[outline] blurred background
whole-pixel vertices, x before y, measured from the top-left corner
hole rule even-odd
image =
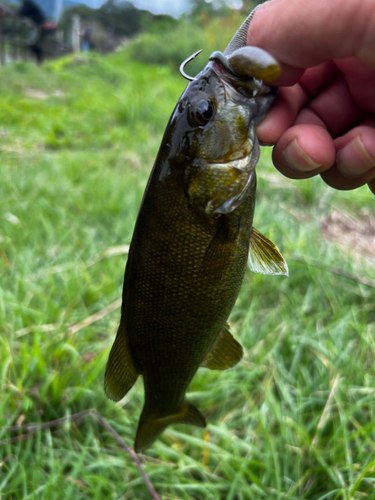
[[[245,17],[257,2],[236,0],[213,0],[209,2],[202,0],[180,0],[173,2],[165,0],[139,0],[133,3],[123,1],[109,0],[105,3],[101,0],[88,0],[84,2],[77,0],[13,0],[12,4],[0,1],[0,64],[18,60],[27,60],[31,58],[30,47],[34,44],[38,27],[44,38],[39,44],[43,49],[45,58],[57,57],[72,52],[94,50],[99,53],[107,53],[127,45],[136,38],[144,38],[140,35],[149,34],[134,50],[144,62],[181,64],[179,50],[188,53],[192,45],[202,47],[202,43],[207,45],[207,35],[201,32],[201,28],[207,26],[214,18],[224,20],[227,26],[237,16],[236,21]],[[154,53],[148,48],[155,43]],[[211,45],[215,43],[217,39],[210,39]],[[163,38],[168,31],[169,37]],[[218,38],[224,34],[217,33]]]
[[[205,0],[116,2],[34,0],[37,10],[22,2],[0,3],[0,500],[147,499],[151,496],[132,458],[120,449],[109,432],[92,417],[32,433],[23,428],[26,424],[44,424],[94,407],[131,446],[144,399],[141,379],[118,405],[104,397],[103,384],[105,365],[119,320],[123,274],[132,233],[145,185],[171,112],[187,83],[178,73],[178,65],[199,48],[204,51],[186,70],[193,76],[205,65],[212,50],[222,50],[256,3],[244,1]],[[207,430],[180,425],[169,428],[140,460],[158,495],[164,499],[375,499],[375,386],[374,375],[375,317],[375,230],[374,197],[366,186],[351,192],[338,192],[325,185],[320,178],[298,181],[286,179],[272,167],[271,148],[262,148],[254,225],[278,246],[289,265],[290,277],[254,275],[248,272],[229,322],[246,355],[240,364],[225,373],[199,369],[190,387],[189,397],[208,419]]]

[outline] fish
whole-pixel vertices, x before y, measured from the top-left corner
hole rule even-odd
[[[148,449],[170,424],[183,423],[203,428],[207,425],[204,416],[186,397],[188,386],[199,367],[214,370],[226,370],[236,365],[243,356],[242,346],[231,334],[227,322],[240,290],[248,262],[252,271],[267,274],[288,274],[287,264],[276,246],[253,227],[256,185],[255,167],[261,153],[254,128],[264,117],[278,91],[262,82],[275,80],[280,75],[280,66],[271,55],[259,48],[246,46],[246,35],[254,10],[243,23],[223,53],[215,51],[202,71],[194,78],[187,76],[183,68],[197,53],[184,62],[180,68],[181,74],[190,81],[177,103],[168,123],[143,196],[128,255],[124,278],[120,324],[106,366],[104,387],[106,395],[115,402],[123,399],[141,374],[144,382],[144,402],[133,447],[137,453]]]

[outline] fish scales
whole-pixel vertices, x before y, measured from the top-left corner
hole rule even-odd
[[[159,209],[149,210],[148,203],[141,208],[134,234],[136,238],[129,251],[123,301],[126,305],[125,330],[131,328],[134,333],[129,341],[129,348],[134,354],[134,361],[140,373],[144,373],[143,365],[150,367],[153,377],[147,385],[150,393],[158,401],[159,412],[169,414],[171,404],[169,384],[176,384],[173,392],[180,392],[183,397],[192,377],[207,353],[219,331],[225,322],[234,304],[245,272],[252,220],[250,206],[234,213],[224,221],[219,216],[208,220],[191,207],[186,197],[176,201],[172,194],[182,185],[178,175],[174,179],[172,175],[164,181],[163,188],[169,190],[172,196],[158,197],[157,181],[151,182],[148,189],[152,206],[154,197]],[[213,238],[222,238],[224,232],[229,234],[225,245],[220,245],[220,252],[216,252],[212,245]],[[189,351],[201,351],[201,359],[188,356]],[[181,365],[181,354],[189,361]],[[241,218],[246,218],[246,226],[240,223]],[[143,230],[144,226],[150,228],[146,234]],[[170,373],[176,373],[172,381]],[[223,303],[224,296],[230,299]],[[168,360],[168,365],[163,364],[163,360]],[[138,247],[143,251],[138,254]],[[140,358],[136,353],[142,353]]]
[[[110,399],[119,400],[130,390],[139,375],[143,376],[145,401],[138,427],[134,450],[142,451],[149,447],[169,424],[186,423],[202,427],[206,425],[205,419],[196,407],[185,398],[188,386],[199,367],[222,370],[233,367],[242,358],[242,348],[229,332],[226,322],[237,298],[244,277],[250,249],[250,267],[253,271],[271,274],[287,274],[286,263],[275,246],[252,227],[255,204],[256,181],[255,166],[259,158],[259,147],[254,129],[274,99],[275,91],[263,84],[261,78],[272,66],[273,76],[278,65],[268,54],[253,47],[245,47],[244,34],[247,30],[242,26],[231,42],[236,49],[231,53],[214,52],[204,70],[190,82],[178,102],[167,126],[160,149],[148,182],[137,219],[126,265],[120,326],[108,360],[105,378],[105,390]],[[238,71],[232,69],[231,60]],[[249,65],[252,73],[246,73]]]

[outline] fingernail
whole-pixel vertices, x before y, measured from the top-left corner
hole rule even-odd
[[[319,168],[323,164],[318,164],[311,159],[299,146],[296,137],[287,145],[284,151],[284,156],[285,160],[288,165],[296,170],[305,172],[314,170]]]
[[[375,166],[375,160],[366,149],[359,136],[357,136],[337,153],[336,158],[336,164],[337,168],[342,175],[350,178],[359,176]]]

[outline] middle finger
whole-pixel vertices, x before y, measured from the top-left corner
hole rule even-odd
[[[263,121],[257,126],[256,131],[259,141],[263,144],[275,144],[286,130],[294,125],[297,116],[300,111],[309,101],[313,99],[316,95],[339,71],[336,66],[331,60],[312,68],[307,69],[298,83],[290,87],[280,87],[278,93],[276,100]]]
[[[297,123],[310,123],[311,113],[315,114],[327,128],[332,137],[336,137],[344,132],[366,116],[368,112],[361,108],[355,101],[350,91],[345,77],[341,74],[334,77],[305,107],[311,112],[295,118]],[[302,109],[301,113],[305,112]]]

